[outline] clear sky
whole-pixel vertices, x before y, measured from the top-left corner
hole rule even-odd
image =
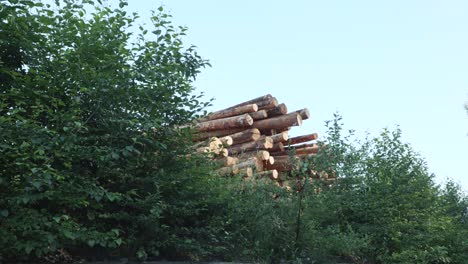
[[[189,32],[184,42],[196,45],[200,54],[211,62],[213,67],[204,70],[195,84],[198,92],[204,92],[207,98],[215,98],[212,110],[221,109],[251,98],[270,93],[286,104],[290,110],[308,107],[313,117],[305,122],[302,127],[293,129],[291,134],[296,135],[315,132],[323,135],[325,130],[324,121],[331,119],[336,110],[343,116],[346,129],[355,129],[362,138],[366,131],[375,137],[385,126],[393,130],[398,124],[403,132],[403,139],[426,159],[431,172],[435,173],[437,182],[443,182],[446,177],[452,178],[463,185],[464,189],[468,191],[468,116],[463,107],[468,98],[468,0],[359,1],[265,1],[174,0],[168,1],[130,0],[129,11],[136,11],[143,17],[148,17],[150,8],[154,10],[161,5],[171,14],[176,25],[189,26]]]

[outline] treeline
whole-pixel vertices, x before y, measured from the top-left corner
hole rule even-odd
[[[193,154],[190,130],[174,129],[194,119],[208,105],[195,95],[191,84],[201,69],[209,64],[197,54],[194,47],[184,47],[182,40],[187,28],[171,25],[170,16],[160,10],[151,18],[153,24],[134,30],[138,14],[127,15],[124,9],[127,2],[121,1],[119,7],[111,8],[91,0],[63,0],[58,8],[37,1],[9,0],[0,3],[0,262],[29,262],[70,263],[81,259],[96,260],[128,258],[138,260],[162,259],[171,260],[212,260],[256,262],[347,263],[465,263],[468,258],[468,198],[458,185],[450,181],[442,186],[435,185],[423,159],[401,140],[401,132],[385,130],[379,137],[359,143],[342,134],[339,116],[329,123],[329,131],[320,152],[291,173],[290,180],[296,183],[291,190],[279,188],[267,181],[246,181],[239,178],[221,178],[211,173],[211,161]],[[339,180],[332,184],[307,178],[311,169],[337,175]]]

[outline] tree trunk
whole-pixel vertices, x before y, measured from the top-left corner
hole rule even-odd
[[[274,97],[273,97],[266,100],[257,102],[258,110],[269,110],[278,106],[278,102],[276,98]]]
[[[229,151],[232,155],[236,155],[240,154],[244,152],[247,152],[255,150],[264,150],[272,148],[273,144],[273,140],[270,137],[262,136],[256,141],[243,143],[243,144],[236,145],[232,146],[228,149]]]
[[[318,134],[317,133],[313,133],[311,134],[295,137],[291,138],[290,137],[288,141],[289,145],[293,145],[295,144],[302,143],[310,141],[315,140],[318,138]]]
[[[255,104],[246,104],[248,105],[243,105],[238,107],[225,109],[214,112],[205,117],[198,120],[200,122],[210,121],[213,120],[220,119],[228,117],[236,116],[248,113],[255,112],[258,110],[258,106]]]
[[[265,129],[280,129],[285,127],[296,126],[300,126],[302,123],[302,119],[300,115],[294,112],[294,113],[289,114],[271,118],[266,119],[257,121],[255,122],[254,123],[252,127],[260,129],[260,130]]]
[[[257,151],[251,151],[242,153],[236,156],[240,159],[238,160],[246,160],[252,157],[255,157],[260,160],[268,160],[270,156],[270,155],[269,151],[264,150],[261,150]]]
[[[249,129],[239,132],[230,135],[230,136],[233,140],[233,145],[237,145],[243,143],[257,140],[259,139],[261,135],[259,130],[255,128],[251,129]]]
[[[286,142],[288,141],[288,133],[289,132],[285,131],[283,132],[282,132],[278,134],[272,135],[271,138],[273,139],[273,143]]]
[[[260,111],[249,113],[249,114],[252,118],[254,120],[259,120],[266,119],[268,117],[267,112],[266,110],[260,110]]]
[[[300,115],[301,115],[302,120],[306,120],[310,118],[310,113],[308,109],[306,108],[303,109],[295,111],[297,113]]]
[[[245,128],[235,128],[231,129],[217,130],[214,131],[200,132],[193,134],[192,139],[193,142],[201,141],[207,139],[211,137],[221,137],[226,136],[240,132],[244,131],[247,129]]]
[[[267,111],[267,114],[269,118],[287,114],[288,111],[286,105],[283,103],[282,103],[271,109]]]
[[[242,115],[220,119],[213,120],[199,123],[195,124],[195,128],[199,131],[201,132],[217,130],[224,130],[228,129],[237,128],[250,127],[253,123],[253,119],[247,114],[243,114],[245,115]]]

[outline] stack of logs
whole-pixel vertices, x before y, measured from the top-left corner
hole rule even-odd
[[[283,182],[298,163],[293,160],[303,159],[318,152],[319,148],[317,143],[310,143],[318,138],[316,133],[290,138],[287,132],[294,126],[299,126],[311,116],[307,108],[289,112],[285,104],[279,104],[276,98],[269,94],[212,113],[203,118],[196,121],[193,125],[196,131],[193,138],[197,153],[210,153],[221,167],[215,172],[221,175],[240,175],[250,180],[255,173],[257,179],[262,178],[269,178],[275,181],[278,185],[282,186]],[[289,154],[295,149],[293,159]]]

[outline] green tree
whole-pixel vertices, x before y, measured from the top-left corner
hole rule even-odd
[[[191,95],[194,89],[191,83],[202,68],[209,64],[196,53],[194,47],[183,47],[182,38],[188,29],[171,25],[170,16],[160,10],[151,17],[152,25],[139,28],[137,36],[131,34],[138,14],[127,15],[124,9],[126,2],[121,0],[118,8],[111,8],[91,0],[70,0],[56,1],[57,8],[39,1],[9,0],[0,2],[0,259],[11,260],[51,257],[55,252],[67,252],[73,255],[102,257],[115,255],[144,258],[148,256],[167,255],[186,256],[199,249],[196,242],[206,235],[202,228],[206,219],[204,212],[209,209],[206,187],[209,182],[203,160],[184,158],[189,150],[189,131],[174,130],[174,126],[189,122],[206,105],[198,95]]]

